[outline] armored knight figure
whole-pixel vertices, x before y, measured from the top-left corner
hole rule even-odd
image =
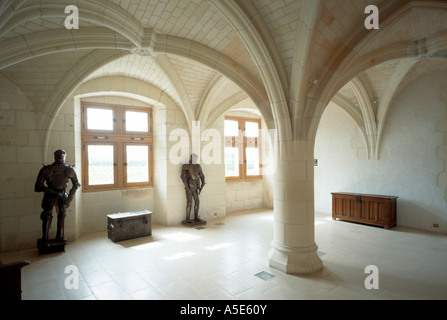
[[[77,189],[81,186],[78,181],[75,170],[72,166],[65,164],[66,151],[59,149],[54,152],[54,161],[51,165],[43,166],[39,172],[35,185],[35,192],[44,192],[44,195],[41,206],[43,210],[41,214],[42,226],[42,242],[48,246],[49,229],[53,218],[52,213],[53,209],[56,205],[57,217],[57,225],[56,242],[66,242],[64,235],[64,223],[66,211],[72,201]],[[66,193],[67,185],[70,179],[72,183],[72,187],[68,194]]]
[[[185,222],[188,224],[206,222],[201,220],[198,215],[200,202],[199,199],[199,195],[205,184],[205,177],[202,171],[200,164],[197,163],[198,156],[195,154],[191,154],[189,164],[183,164],[182,169],[181,178],[185,186],[186,195],[187,201],[186,214],[186,218]],[[192,198],[194,198],[195,205],[194,208],[194,220],[190,219],[192,204]]]

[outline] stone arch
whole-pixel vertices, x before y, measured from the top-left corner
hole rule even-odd
[[[320,97],[319,99],[313,98],[309,99],[307,103],[307,113],[306,118],[310,120],[307,124],[306,129],[306,136],[310,139],[314,139],[318,126],[318,122],[324,109],[329,102],[342,87],[364,71],[388,61],[395,60],[408,59],[399,66],[400,72],[393,75],[398,78],[404,75],[409,69],[412,63],[425,58],[435,56],[437,52],[444,50],[447,46],[447,32],[440,32],[439,34],[432,36],[428,42],[433,44],[437,48],[421,45],[426,41],[420,42],[411,41],[404,43],[400,43],[375,50],[365,55],[354,60],[346,69],[343,74],[335,73],[328,83],[326,87],[315,92],[316,96]],[[380,120],[382,124],[393,92],[389,91],[387,94],[388,106],[382,105],[380,113]],[[310,107],[313,106],[314,110],[312,115]],[[421,54],[421,52],[432,52],[429,54]],[[381,133],[383,128],[379,128]],[[414,62],[407,62],[412,60]],[[375,147],[377,151],[377,145]]]
[[[443,58],[437,53],[447,49],[447,31],[441,31],[430,34],[422,38],[414,39],[391,43],[387,42],[383,46],[361,54],[363,48],[367,48],[374,43],[379,43],[380,34],[368,33],[362,31],[347,45],[337,51],[338,55],[333,58],[330,67],[322,74],[318,85],[310,90],[307,96],[304,116],[306,120],[301,134],[309,140],[314,140],[321,115],[327,105],[341,88],[364,71],[387,61],[404,59],[408,58],[418,60],[430,57]],[[408,14],[412,12],[413,7],[445,11],[447,7],[445,2],[435,1],[428,3],[423,3],[412,1],[395,11],[391,5],[382,16],[381,26],[388,26],[406,18]],[[380,138],[373,143],[373,157],[378,157]],[[382,106],[380,113],[382,123],[383,121],[387,106]],[[401,72],[409,71],[408,66],[404,63],[399,67]],[[380,137],[383,128],[380,124],[377,133]]]
[[[269,100],[266,92],[262,86],[248,71],[221,53],[210,48],[193,41],[176,37],[164,35],[158,35],[153,49],[155,53],[164,53],[177,55],[192,59],[216,71],[229,79],[239,86],[257,105],[266,115],[268,120],[273,121],[273,111],[270,107]]]
[[[85,82],[79,86],[75,93],[76,95],[95,94],[115,93],[115,95],[119,95],[136,98],[155,107],[171,107],[180,108],[176,102],[164,92],[154,85],[144,81],[123,76],[118,76],[112,77],[108,76],[106,77],[96,78]],[[121,81],[114,81],[116,80],[123,80]]]
[[[104,28],[85,28],[76,32],[52,30],[33,34],[33,38],[23,42],[23,38],[19,37],[8,40],[7,50],[0,60],[0,69],[16,63],[30,59],[34,57],[57,52],[84,49],[119,49],[118,53],[108,53],[116,58],[128,52],[133,52],[132,45],[125,38],[116,36],[114,32]],[[164,35],[158,35],[156,41],[147,49],[154,54],[173,54],[192,59],[213,69],[234,82],[253,100],[262,111],[267,122],[273,122],[272,112],[266,92],[250,73],[241,66],[236,64],[230,59],[215,50],[190,40]],[[53,95],[68,95],[66,91],[72,89],[76,84],[76,79],[81,82],[95,66],[86,67],[90,62],[84,61],[74,68],[72,74],[68,74],[63,80],[61,86],[66,85],[66,90]],[[58,97],[52,97],[48,100],[52,103]],[[80,68],[81,75],[77,74],[75,68]],[[114,59],[112,57],[103,61],[105,63]],[[101,60],[98,65],[102,65]],[[54,47],[57,42],[58,46]]]
[[[299,20],[298,22],[296,38],[294,48],[294,53],[291,78],[290,83],[290,101],[293,112],[293,126],[295,127],[294,136],[299,138],[299,128],[305,105],[304,103],[306,92],[306,86],[304,85],[308,80],[305,79],[308,64],[311,59],[309,56],[309,50],[311,46],[313,38],[315,26],[321,10],[321,0],[315,0],[311,1],[302,1]]]
[[[236,105],[241,102],[245,100],[250,99],[242,92],[236,93],[238,94],[233,95],[226,99],[216,106],[213,109],[208,116],[206,124],[207,128],[211,127],[214,122],[222,115]]]
[[[33,34],[15,37],[4,41],[4,49],[1,54],[0,59],[0,69],[37,57],[53,53],[83,49],[109,49],[126,50],[131,51],[132,45],[126,38],[119,36],[113,31],[109,29],[100,28],[84,28],[80,29],[75,32],[63,29],[59,30],[51,30],[33,33]]]
[[[73,93],[76,88],[92,71],[117,58],[122,56],[123,52],[119,51],[102,50],[98,50],[91,53],[66,74],[62,80],[58,84],[46,102],[40,118],[40,123],[39,127],[43,130],[42,142],[44,146],[48,146],[48,140],[51,128],[58,112],[67,98]]]
[[[76,96],[109,95],[125,96],[136,99],[157,107],[164,107],[168,106],[181,109],[174,100],[157,87],[149,83],[139,80],[127,77],[120,77],[110,77],[96,78],[85,82],[78,86],[77,89],[73,89],[69,96],[64,99],[57,110],[58,111],[68,98],[73,94]],[[45,136],[43,147],[47,148],[49,136],[53,122],[48,122],[48,127],[44,130]],[[114,81],[119,79],[123,81]],[[123,88],[122,83],[124,84],[124,90]]]
[[[193,108],[185,87],[178,74],[176,70],[166,55],[162,54],[158,55],[156,60],[159,66],[164,72],[166,76],[170,81],[172,85],[175,89],[182,103],[181,108],[187,120],[188,126],[191,132],[191,127],[192,123],[195,119],[193,112]]]
[[[111,2],[101,2],[82,0],[77,0],[76,5],[82,7],[82,14],[78,15],[80,20],[94,23],[103,26],[120,34],[137,46],[141,44],[142,38],[144,35],[144,29],[135,17],[119,6]],[[14,13],[13,17],[2,19],[4,21],[0,25],[0,37],[16,27],[27,21],[40,18],[59,17],[65,18],[64,11],[66,6],[73,4],[73,1],[59,1],[51,0],[44,3],[31,1],[29,5],[22,7]]]
[[[3,84],[6,84],[6,86],[12,89],[16,90],[16,92],[8,92],[12,94],[17,94],[23,97],[24,97],[25,101],[26,101],[26,105],[32,107],[32,110],[35,111],[35,107],[28,97],[27,96],[20,87],[19,87],[9,79],[2,74],[0,72],[0,83],[3,82]],[[10,107],[5,107],[8,108]]]
[[[354,106],[350,100],[339,94],[336,94],[332,100],[332,102],[333,102],[348,114],[356,124],[361,131],[366,140],[366,129],[365,127],[362,114],[359,110],[359,109]]]
[[[214,99],[221,89],[229,80],[229,79],[219,75],[210,84],[207,90],[207,93],[202,100],[198,110],[198,114],[197,117],[201,123],[204,123],[206,128],[210,128],[217,119],[220,116],[228,110],[245,100],[249,100],[250,104],[254,104],[257,108],[261,114],[264,119],[267,118],[267,121],[264,120],[269,128],[273,125],[273,121],[268,121],[270,114],[265,114],[265,110],[261,109],[245,92],[241,90],[228,97],[228,98],[222,101],[217,105],[213,104]]]
[[[278,131],[278,136],[282,141],[291,140],[293,131],[289,108],[287,102],[287,96],[289,92],[288,82],[282,62],[278,60],[279,56],[276,46],[268,31],[262,32],[266,26],[259,20],[257,16],[253,17],[256,11],[250,0],[244,3],[240,2],[213,0],[212,3],[217,10],[219,10],[233,28],[239,35],[256,64],[263,80],[269,101],[269,108],[273,116],[273,120]],[[260,109],[265,108],[261,105]]]
[[[212,80],[207,87],[205,95],[202,98],[200,102],[196,112],[196,116],[201,123],[205,123],[205,125],[208,125],[208,119],[209,115],[213,108],[213,102],[215,98],[219,93],[220,89],[224,86],[226,82],[226,78],[225,78],[220,75],[216,75]]]
[[[364,84],[362,82],[358,77],[354,77],[349,83],[356,96],[360,109],[362,113],[363,123],[362,127],[366,130],[363,131],[365,134],[364,136],[366,144],[367,156],[368,160],[374,151],[373,149],[376,145],[377,133],[376,117],[374,113],[371,97],[369,96]]]
[[[114,3],[98,2],[93,2],[85,0],[78,0],[76,5],[82,6],[83,10],[79,18],[83,21],[87,21],[102,27],[90,28],[83,28],[73,31],[62,29],[39,32],[10,39],[5,42],[6,51],[4,56],[0,58],[0,69],[22,61],[50,53],[82,49],[117,49],[126,50],[136,53],[154,55],[158,53],[169,53],[176,54],[193,59],[207,66],[212,68],[236,82],[263,109],[269,120],[272,113],[265,90],[245,69],[221,53],[193,41],[165,35],[157,35],[152,29],[144,28],[133,15]],[[3,34],[28,20],[50,17],[64,17],[64,8],[72,2],[51,0],[43,4],[39,1],[22,2],[12,10],[10,3],[5,6],[0,24]]]

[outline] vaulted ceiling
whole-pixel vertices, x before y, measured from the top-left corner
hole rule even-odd
[[[200,120],[207,122],[215,119],[215,110],[222,112],[239,102],[251,100],[258,107],[269,126],[279,128],[283,138],[305,139],[314,137],[320,117],[329,101],[333,101],[346,110],[359,125],[371,150],[370,157],[374,157],[392,98],[412,81],[427,73],[447,67],[447,5],[446,1],[378,0],[150,0],[145,1],[127,0],[3,0],[0,4],[0,73],[23,91],[32,103],[36,112],[52,117],[75,89],[88,80],[118,75],[138,79],[156,86],[171,98],[185,114],[187,121]],[[380,30],[367,30],[364,26],[366,5],[377,5],[380,12]],[[75,3],[79,10],[79,29],[66,30],[64,23],[66,18],[65,7]]]

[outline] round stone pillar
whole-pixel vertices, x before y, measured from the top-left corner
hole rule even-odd
[[[314,234],[314,173],[313,144],[308,141],[293,141],[280,143],[274,182],[274,227],[272,245],[269,255],[269,262],[270,266],[289,274],[310,274],[322,269],[322,262],[317,253]]]

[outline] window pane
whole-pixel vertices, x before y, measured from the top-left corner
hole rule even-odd
[[[245,130],[246,128],[245,135],[247,137],[258,137],[259,131],[259,124],[256,122],[248,122],[248,120],[245,124]]]
[[[260,167],[259,156],[259,149],[257,148],[246,148],[246,154],[247,160],[246,158],[247,170],[247,175],[249,176],[260,175],[260,170],[259,165]]]
[[[226,177],[238,177],[239,175],[239,155],[238,148],[225,147],[225,173]]]
[[[137,132],[148,132],[148,114],[147,112],[127,111],[125,112],[126,124],[126,131]]]
[[[87,108],[87,130],[103,130],[112,131],[113,129],[114,119],[113,110],[109,109],[97,108]]]
[[[129,145],[126,147],[127,163],[127,183],[145,182],[149,182],[149,146],[133,146]]]
[[[225,136],[238,136],[239,132],[239,130],[238,121],[230,120],[225,120],[224,123],[224,132]]]
[[[88,169],[89,185],[101,185],[114,184],[114,145],[88,145]]]

